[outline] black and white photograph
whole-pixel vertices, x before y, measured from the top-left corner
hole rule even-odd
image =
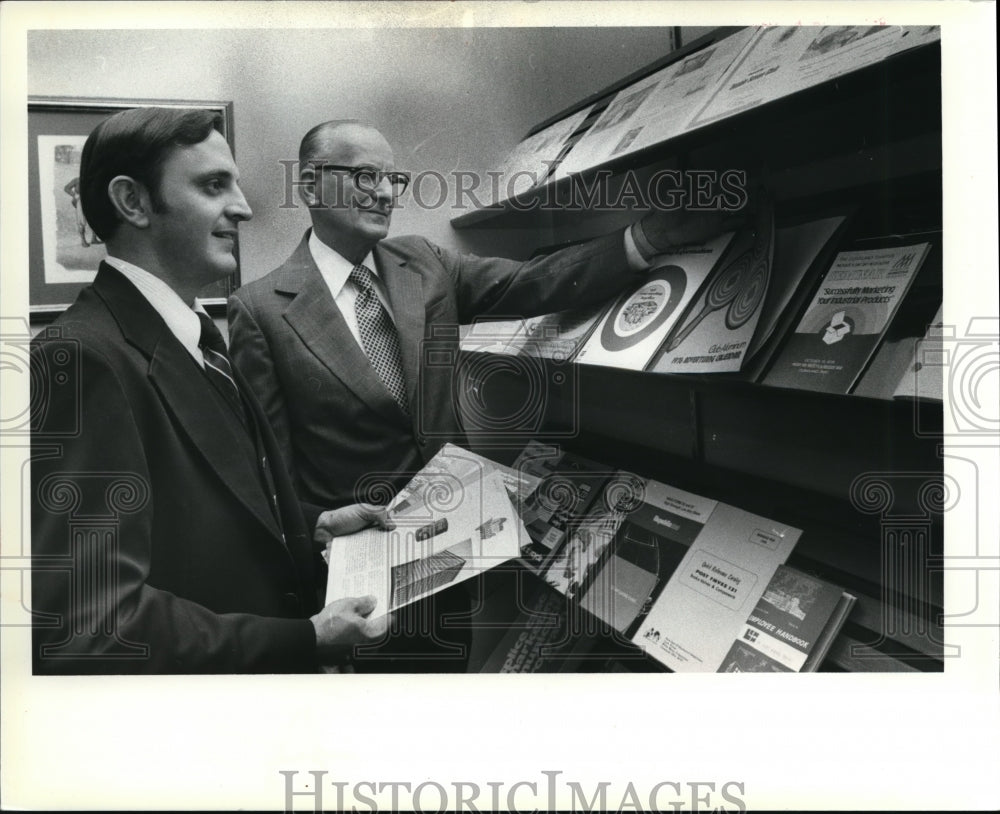
[[[1000,317],[998,311],[995,4],[983,3],[426,2],[7,3],[0,5],[2,156],[0,160],[0,523],[0,795],[11,810],[92,810],[991,810],[1000,805],[1000,583]],[[544,321],[557,353],[541,353],[530,331]]]

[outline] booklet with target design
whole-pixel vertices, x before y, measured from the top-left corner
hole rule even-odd
[[[754,335],[770,283],[774,246],[774,213],[771,204],[763,204],[748,227],[739,231],[725,259],[712,274],[703,289],[671,333],[656,359],[649,368],[652,372],[683,373],[735,372],[740,370]]]
[[[604,316],[577,355],[576,362],[638,370],[644,369],[722,258],[733,239],[735,233],[729,232],[703,244],[687,244],[657,257],[653,266],[640,284],[624,292]]]

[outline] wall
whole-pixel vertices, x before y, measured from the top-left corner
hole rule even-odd
[[[259,278],[286,258],[309,222],[301,206],[280,208],[285,199],[283,159],[295,160],[300,136],[312,125],[328,118],[361,118],[382,130],[393,144],[398,167],[412,172],[465,170],[481,173],[494,168],[531,126],[670,51],[669,28],[465,29],[31,31],[28,40],[28,86],[30,95],[137,98],[231,100],[234,104],[235,155],[243,176],[242,185],[256,216],[240,229],[244,281]],[[463,238],[448,225],[455,211],[417,208],[410,199],[395,216],[392,234],[419,233],[448,246],[463,248]]]

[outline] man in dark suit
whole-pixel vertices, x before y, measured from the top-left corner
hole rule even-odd
[[[299,192],[310,211],[312,226],[285,264],[237,291],[228,303],[232,357],[260,398],[300,491],[307,499],[337,506],[355,501],[359,488],[376,472],[399,488],[447,442],[463,440],[453,388],[453,369],[444,364],[428,365],[422,357],[430,339],[436,355],[458,358],[457,330],[450,341],[437,328],[466,324],[483,314],[530,316],[605,301],[641,278],[651,255],[671,244],[704,237],[719,229],[721,216],[714,214],[657,213],[628,229],[527,262],[461,255],[414,236],[387,239],[393,205],[406,186],[407,175],[396,171],[391,147],[377,130],[354,122],[328,122],[314,127],[302,140],[299,157]],[[385,346],[380,334],[373,340],[358,300],[374,304],[385,321],[394,359],[373,359],[369,345]]]
[[[234,249],[238,225],[252,216],[238,183],[238,171],[214,113],[146,107],[121,113],[103,121],[87,139],[81,160],[80,199],[89,223],[106,244],[109,253],[92,286],[36,341],[32,351],[33,416],[32,505],[34,668],[37,673],[143,672],[156,673],[313,671],[338,661],[351,646],[378,638],[386,625],[369,619],[374,604],[370,596],[319,606],[317,572],[321,543],[378,519],[372,507],[350,506],[331,513],[299,504],[267,420],[242,376],[230,366],[221,334],[195,302],[196,291],[235,269]]]

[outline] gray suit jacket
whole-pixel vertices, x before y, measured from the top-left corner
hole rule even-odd
[[[374,260],[386,289],[399,334],[411,415],[405,415],[395,403],[350,332],[308,249],[308,231],[288,261],[266,276],[239,289],[229,300],[230,355],[261,401],[284,452],[303,500],[333,507],[379,495],[390,496],[446,442],[464,439],[455,401],[454,364],[458,357],[458,327],[481,315],[529,316],[608,300],[639,275],[628,267],[621,232],[526,262],[458,254],[413,236],[382,240],[374,250]]]

